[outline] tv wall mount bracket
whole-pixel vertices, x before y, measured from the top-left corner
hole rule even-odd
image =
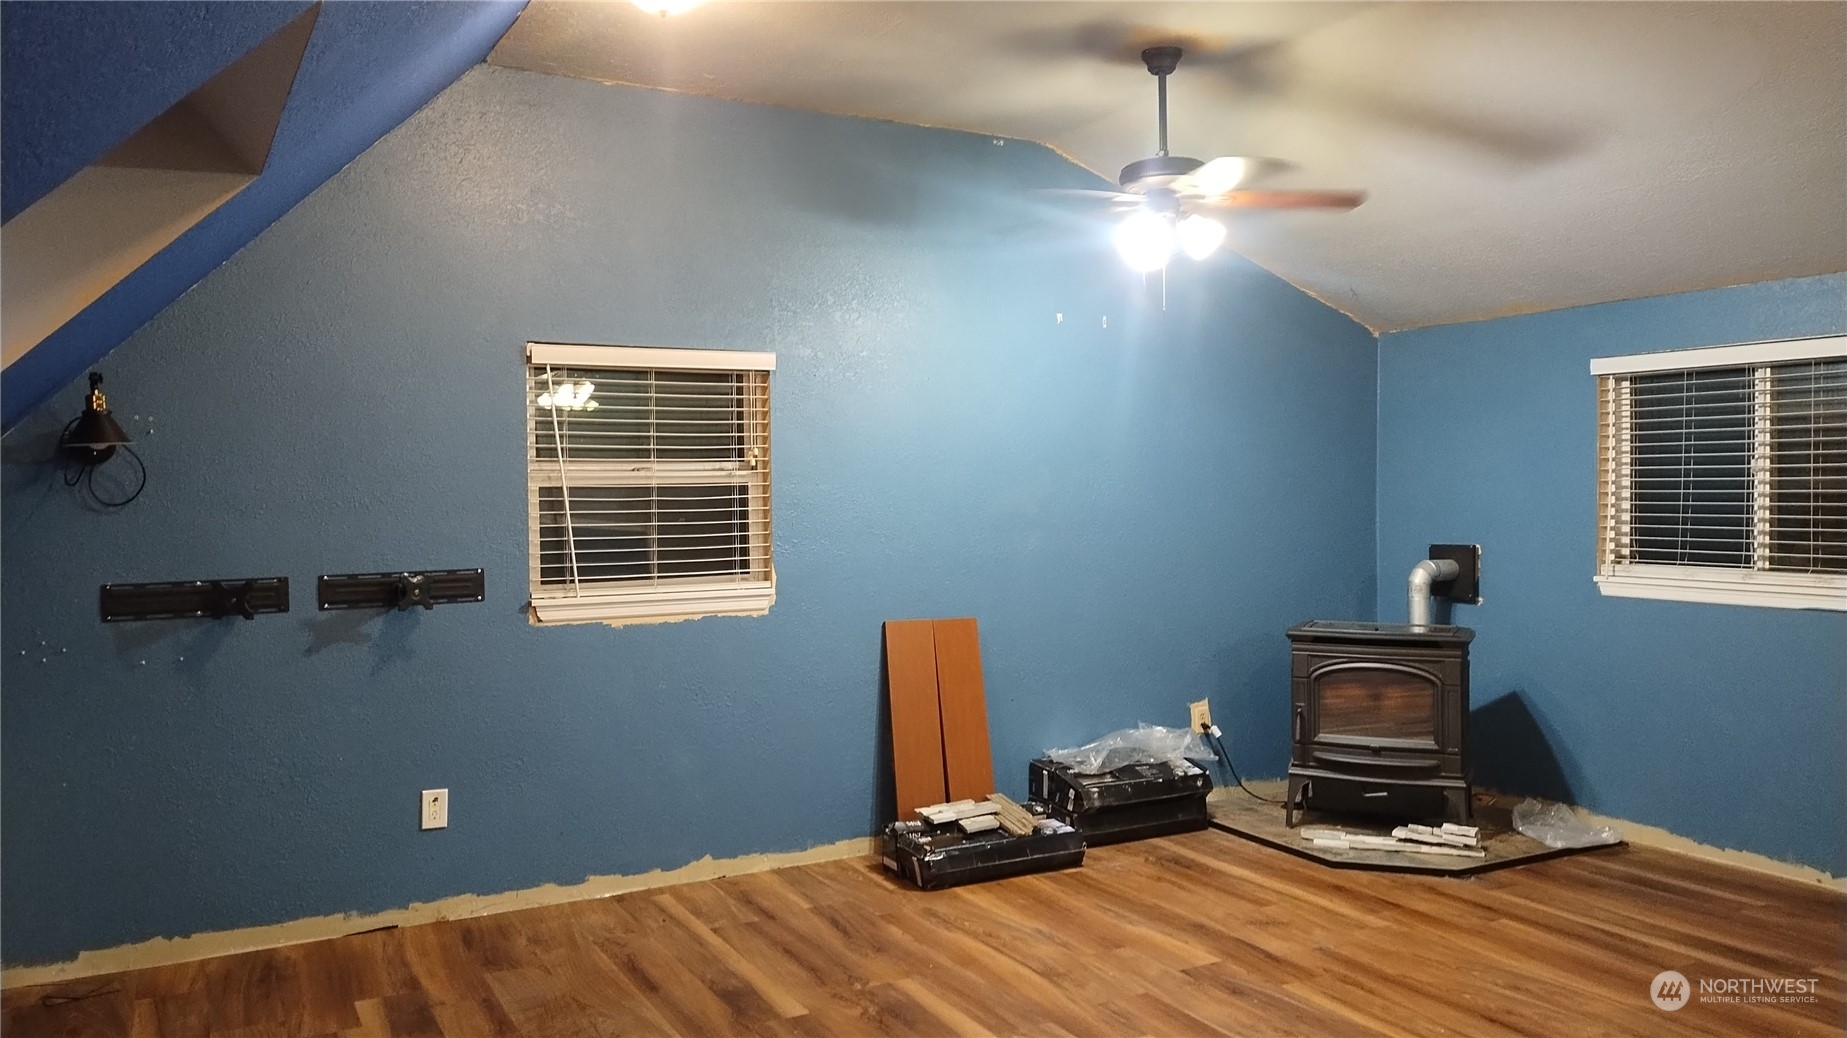
[[[249,621],[262,613],[285,613],[289,611],[289,586],[287,577],[252,578],[145,583],[106,584],[100,587],[99,602],[103,622],[116,622],[173,619],[240,617]]]
[[[439,604],[485,601],[484,570],[466,569],[327,575],[318,577],[317,592],[319,609],[395,609],[400,611],[418,607],[428,610]]]

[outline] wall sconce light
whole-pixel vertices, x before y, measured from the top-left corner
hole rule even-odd
[[[111,413],[101,387],[103,376],[93,371],[89,376],[90,393],[83,412],[66,426],[60,438],[60,449],[66,464],[64,485],[75,487],[81,484],[92,500],[105,507],[121,507],[133,501],[144,490],[147,479],[146,467],[130,445],[132,441]],[[119,448],[132,458],[140,472],[139,482],[132,493],[119,500],[107,499],[98,494],[94,486],[95,469],[113,457]]]

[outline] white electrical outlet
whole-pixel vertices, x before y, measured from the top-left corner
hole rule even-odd
[[[426,830],[446,828],[448,824],[449,812],[449,789],[443,788],[422,790],[420,806],[420,828]]]
[[[1210,713],[1209,700],[1202,700],[1189,703],[1190,713],[1190,727],[1194,732],[1209,731],[1212,727]]]

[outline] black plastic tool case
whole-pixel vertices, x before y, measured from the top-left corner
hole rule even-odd
[[[1088,845],[1098,845],[1202,829],[1208,826],[1206,798],[1212,787],[1210,775],[1190,763],[1132,764],[1104,774],[1090,775],[1077,773],[1068,766],[1040,758],[1029,763],[1029,793],[1055,816],[1063,819],[1082,832]]]
[[[917,887],[927,890],[1081,865],[1086,847],[1082,834],[1066,824],[1059,827],[1063,831],[1039,832],[1017,837],[998,830],[965,835],[956,824],[936,826],[918,822],[898,822],[887,826],[882,841],[882,860],[886,868]]]

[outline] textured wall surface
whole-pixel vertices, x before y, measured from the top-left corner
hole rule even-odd
[[[1472,654],[1476,778],[1487,786],[1565,798],[1602,813],[1655,825],[1699,841],[1757,852],[1847,875],[1844,747],[1847,743],[1847,614],[1602,597],[1594,584],[1596,451],[1594,357],[1847,331],[1847,275],[1831,275],[1385,335],[1380,340],[1378,616],[1403,617],[1405,576],[1431,542],[1479,542],[1483,547],[1484,605],[1455,607],[1455,620],[1479,630]]]
[[[1166,302],[1108,252],[1100,227],[1036,217],[1025,189],[1086,183],[1088,175],[1041,148],[981,138],[479,67],[376,145],[129,340],[101,366],[151,474],[142,500],[112,515],[80,508],[42,460],[81,395],[72,384],[5,439],[4,619],[5,961],[31,964],[122,942],[682,864],[695,858],[804,847],[872,831],[888,792],[878,624],[887,617],[980,617],[997,775],[1018,796],[1031,754],[1140,720],[1182,722],[1185,700],[1208,694],[1248,773],[1280,775],[1286,755],[1286,625],[1311,617],[1367,616],[1373,607],[1375,341],[1359,326],[1234,256],[1177,265]],[[635,627],[528,627],[521,355],[527,339],[768,349],[780,354],[773,392],[778,603],[768,615]],[[294,612],[247,621],[99,624],[94,589],[101,582],[275,574],[294,580]],[[316,573],[479,565],[487,569],[488,602],[393,615],[313,610]],[[451,828],[417,832],[416,791],[451,788]]]
[[[262,175],[7,368],[0,386],[0,422],[7,428],[119,343],[397,124],[478,62],[523,8],[523,1],[356,0],[325,5],[316,22]],[[31,3],[9,0],[0,16],[0,99],[6,128],[0,154],[0,216],[8,220],[175,103],[301,12],[305,2],[200,1]]]

